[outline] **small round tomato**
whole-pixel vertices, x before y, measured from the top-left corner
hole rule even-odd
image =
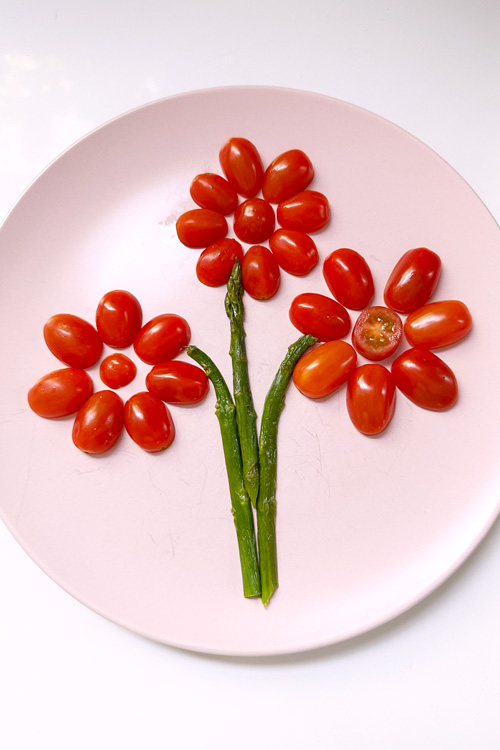
[[[223,215],[228,215],[234,212],[238,203],[238,196],[236,192],[229,182],[219,175],[211,173],[204,173],[196,176],[193,180],[190,187],[190,194],[194,202],[203,208],[218,212]]]
[[[342,340],[335,340],[320,344],[306,352],[300,359],[294,368],[293,381],[298,390],[306,396],[312,399],[322,398],[330,395],[346,382],[356,367],[357,356],[353,347],[348,343]]]
[[[235,212],[233,224],[233,228],[236,235],[241,241],[251,244],[258,244],[267,240],[275,229],[275,217],[274,210],[268,202],[260,198],[253,198],[245,201],[238,206]]]
[[[179,315],[166,313],[153,318],[141,328],[134,342],[134,349],[138,357],[148,364],[155,365],[175,358],[189,343],[191,336],[190,328],[186,320]]]
[[[229,278],[237,257],[241,264],[243,257],[243,250],[241,245],[237,240],[230,238],[224,238],[208,246],[200,255],[197,262],[196,269],[197,278],[204,284],[211,287],[218,287],[226,284]]]
[[[343,338],[349,332],[351,325],[349,314],[345,308],[332,298],[316,293],[309,292],[300,294],[294,298],[290,306],[289,315],[292,324],[304,334],[311,334],[322,342]]]
[[[393,377],[390,371],[382,365],[373,363],[360,366],[350,376],[347,387],[347,407],[350,418],[355,427],[362,433],[369,436],[377,435],[384,431],[392,420],[395,411],[396,401],[396,391]]]
[[[146,386],[148,390],[163,401],[169,403],[187,405],[197,404],[205,398],[209,389],[208,377],[202,369],[191,363],[178,360],[155,365],[146,377]]]
[[[156,396],[148,392],[140,392],[135,394],[126,402],[124,412],[124,423],[129,436],[143,449],[148,452],[155,453],[166,450],[172,443],[175,437],[175,428],[171,414],[164,402]]]
[[[90,454],[101,454],[111,449],[117,442],[122,432],[124,409],[122,400],[114,391],[104,390],[93,394],[79,410],[74,422],[72,433],[73,442],[78,449]]]
[[[260,191],[263,175],[263,169],[260,155],[255,145],[245,138],[233,137],[226,142],[219,153],[219,160],[223,171],[229,183],[237,193],[248,198],[254,197]]]
[[[324,228],[328,223],[330,219],[330,207],[327,198],[320,192],[309,190],[305,190],[296,194],[292,197],[280,203],[277,209],[277,218],[280,225],[285,229],[298,230],[307,233],[311,233],[316,232]]]
[[[337,300],[348,309],[361,310],[368,306],[374,295],[374,284],[372,275],[367,262],[358,252],[349,248],[339,248],[328,255],[323,264],[323,276],[330,291]]]
[[[319,258],[318,250],[314,241],[309,235],[297,230],[289,229],[278,229],[273,233],[269,239],[270,248],[274,255],[280,267],[287,273],[298,276],[302,276],[306,275],[317,265]]]
[[[267,300],[273,297],[279,289],[281,278],[280,269],[277,261],[274,255],[267,247],[260,245],[255,245],[250,247],[244,256],[242,263],[242,282],[244,290],[252,297],[259,300]]]
[[[426,304],[409,314],[404,324],[404,333],[410,345],[417,348],[432,349],[445,347],[461,341],[470,331],[472,327],[472,317],[467,307],[463,302],[456,300],[445,300]]]
[[[406,252],[397,263],[390,275],[384,291],[384,299],[387,306],[403,314],[407,314],[419,308],[427,302],[435,290],[441,274],[441,260],[436,253],[424,247],[419,247]]]
[[[62,313],[54,315],[48,319],[43,328],[44,339],[51,352],[60,360],[71,367],[85,369],[93,366],[98,360],[102,353],[103,343],[97,331],[89,322],[75,315]]]
[[[123,387],[131,383],[134,379],[137,372],[137,368],[134,362],[123,353],[118,352],[105,357],[101,362],[99,370],[101,379],[105,385],[111,388],[116,389]]]
[[[99,302],[96,313],[96,327],[103,342],[109,346],[117,348],[124,348],[131,346],[142,325],[143,315],[141,305],[135,296],[126,290],[113,290],[105,294]]]
[[[402,353],[392,364],[391,370],[397,388],[414,403],[420,407],[435,411],[442,411],[452,406],[458,398],[458,387],[456,378],[453,372],[447,364],[431,351],[413,348]]]
[[[35,383],[28,392],[28,402],[30,407],[37,415],[47,418],[56,418],[68,416],[77,412],[93,393],[93,381],[86,371],[76,368],[63,368],[46,374]]]
[[[262,192],[265,199],[272,203],[280,203],[305,190],[314,177],[314,169],[309,157],[302,151],[298,149],[292,149],[276,157],[267,168],[264,174],[262,184]]]
[[[382,306],[372,306],[363,311],[359,316],[354,326],[352,334],[352,342],[358,353],[373,361],[379,361],[392,355],[398,347],[402,338],[403,326],[401,319],[398,314],[394,311]]]
[[[216,241],[226,236],[228,229],[227,221],[224,216],[217,212],[203,208],[192,209],[184,213],[177,219],[176,226],[177,234],[180,241],[188,247],[196,249],[203,248]]]

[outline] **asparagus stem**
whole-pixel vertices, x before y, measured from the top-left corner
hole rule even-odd
[[[243,468],[243,476],[245,487],[253,505],[255,506],[259,489],[259,452],[256,422],[257,417],[253,402],[248,371],[248,363],[245,344],[244,313],[242,297],[243,292],[241,272],[241,266],[237,258],[227,285],[227,293],[225,299],[225,309],[230,322],[231,339],[230,344],[230,353],[233,369],[233,393],[236,410],[236,417],[241,449]]]
[[[194,346],[188,346],[186,351],[204,370],[214,387],[217,401],[215,411],[219,422],[230,492],[231,506],[237,537],[242,575],[244,596],[250,597],[260,596],[261,590],[259,567],[252,506],[244,486],[241,453],[236,421],[235,406],[224,378],[212,360],[202,351]]]
[[[286,355],[278,370],[266,397],[262,416],[259,445],[260,471],[260,486],[257,504],[257,529],[263,604],[267,605],[273,593],[278,587],[278,575],[276,533],[276,495],[277,473],[277,437],[279,417],[284,406],[286,390],[296,363],[309,347],[316,343],[317,339],[310,335],[305,335],[289,347]]]

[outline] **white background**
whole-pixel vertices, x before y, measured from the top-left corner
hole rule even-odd
[[[496,750],[500,745],[500,527],[497,523],[469,561],[437,592],[397,620],[349,642],[304,655],[253,659],[221,658],[183,652],[148,641],[106,621],[71,598],[41,572],[0,524],[0,746],[7,750],[105,748],[254,748],[382,750]],[[0,30],[0,216],[4,217],[25,188],[47,164],[86,132],[133,107],[179,92],[223,85],[258,84],[292,87],[330,95],[372,110],[411,132],[444,157],[472,186],[498,221],[500,217],[500,4],[495,0],[364,0],[335,0],[230,2],[226,0],[98,1],[3,0]],[[478,262],[479,248],[471,248],[471,263]]]

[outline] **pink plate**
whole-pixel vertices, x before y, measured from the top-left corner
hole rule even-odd
[[[397,126],[350,104],[311,93],[274,88],[240,87],[193,92],[159,101],[119,117],[84,138],[51,164],[26,192],[1,227],[2,395],[0,516],[30,556],[66,591],[110,620],[160,642],[212,654],[262,655],[297,652],[341,641],[380,625],[417,603],[455,571],[485,535],[499,512],[500,482],[498,399],[499,346],[489,346],[497,340],[500,231],[490,214],[468,185],[435,153]],[[230,382],[228,324],[223,305],[225,289],[204,287],[194,277],[198,253],[179,244],[174,220],[192,205],[189,184],[198,172],[219,171],[218,152],[225,141],[236,134],[254,141],[265,164],[287,149],[302,148],[317,170],[311,187],[328,195],[333,221],[315,237],[321,259],[338,247],[356,248],[370,263],[376,286],[375,304],[383,304],[383,286],[393,266],[404,251],[423,244],[440,254],[444,271],[434,299],[462,299],[473,313],[474,329],[466,340],[440,353],[460,381],[459,403],[445,414],[420,410],[399,393],[394,422],[382,436],[372,440],[356,432],[346,413],[345,388],[323,402],[308,401],[291,385],[279,429],[278,520],[280,587],[266,611],[260,601],[243,598],[213,391],[198,408],[171,407],[178,434],[171,448],[161,455],[147,455],[125,434],[111,452],[97,459],[79,452],[71,442],[71,418],[55,421],[39,418],[27,407],[26,392],[41,375],[60,366],[43,342],[42,325],[54,313],[69,312],[93,321],[98,300],[110,289],[129,289],[142,303],[145,320],[164,312],[176,312],[190,321],[193,343],[208,351]],[[320,263],[306,279],[283,275],[280,293],[268,303],[246,300],[247,344],[256,409],[261,414],[264,397],[288,345],[299,337],[287,315],[292,298],[301,291],[327,292]],[[140,364],[137,378],[120,393],[125,397],[145,388],[146,365]],[[100,389],[97,367],[90,371]]]

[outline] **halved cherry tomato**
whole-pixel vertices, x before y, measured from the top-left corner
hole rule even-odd
[[[328,223],[330,219],[330,208],[328,200],[325,195],[319,192],[310,190],[305,190],[296,194],[292,197],[280,203],[277,209],[277,218],[279,223],[283,228],[288,229],[297,230],[308,233],[316,232],[324,228]]]
[[[129,357],[119,351],[106,357],[101,362],[99,370],[101,379],[106,386],[115,389],[126,386],[134,380],[137,372],[137,368],[135,364]]]
[[[372,306],[361,312],[354,326],[352,334],[352,342],[358,353],[373,361],[379,361],[392,355],[399,346],[403,331],[403,324],[398,314],[394,311],[382,306]]]
[[[190,187],[190,194],[194,202],[198,204],[200,207],[214,211],[224,215],[228,215],[234,212],[238,203],[238,196],[236,192],[229,182],[219,175],[212,173],[204,173],[196,176],[193,180]]]
[[[350,331],[351,323],[349,314],[345,308],[332,298],[314,292],[308,292],[297,295],[292,301],[289,312],[289,316],[293,325],[304,334],[311,334],[323,342],[343,338]]]
[[[309,235],[297,230],[289,229],[278,229],[273,233],[269,239],[269,245],[280,267],[288,273],[298,276],[302,276],[306,275],[317,265],[319,258],[318,250],[314,241]]]
[[[54,315],[48,319],[43,328],[44,339],[51,352],[60,360],[71,367],[85,369],[94,365],[102,354],[103,344],[97,331],[89,322],[75,315],[62,313]]]
[[[382,365],[373,363],[360,366],[350,376],[347,387],[347,410],[353,424],[361,433],[371,436],[377,435],[384,431],[392,420],[395,411],[396,401],[396,391],[393,377],[390,371]]]
[[[456,378],[450,367],[434,353],[427,350],[412,348],[402,353],[392,364],[391,370],[397,388],[414,403],[423,408],[435,411],[441,411],[449,408],[455,403],[458,397],[458,386]]]
[[[40,378],[30,389],[28,393],[28,404],[37,415],[47,418],[56,418],[68,416],[77,412],[93,393],[93,381],[87,372],[78,368],[63,368],[49,373]]]
[[[275,217],[274,210],[268,202],[260,198],[253,198],[245,201],[238,206],[235,212],[233,223],[233,228],[236,235],[241,241],[251,244],[258,244],[267,240],[275,229]]]
[[[117,442],[121,434],[123,426],[124,408],[122,400],[114,391],[102,390],[93,394],[79,410],[74,422],[72,433],[72,438],[76,447],[89,454],[101,454],[111,449]]]
[[[245,291],[252,297],[259,300],[267,300],[273,297],[279,289],[281,278],[280,269],[277,261],[274,255],[267,247],[260,245],[255,245],[250,247],[244,256],[242,263],[242,283]]]
[[[156,316],[142,327],[134,342],[134,349],[138,357],[148,364],[155,365],[175,358],[189,343],[191,336],[190,328],[186,320],[179,315],[166,313]]]
[[[203,400],[207,394],[209,389],[208,377],[202,369],[191,363],[179,360],[155,365],[146,377],[146,386],[149,391],[163,401],[168,403],[188,405],[196,404]]]
[[[292,149],[276,157],[267,168],[264,174],[262,185],[262,192],[265,199],[272,203],[280,203],[302,191],[310,184],[314,176],[313,166],[308,156],[302,151],[298,149]]]
[[[384,291],[384,299],[387,306],[403,314],[407,314],[419,308],[427,302],[435,290],[441,274],[441,261],[439,256],[434,252],[424,247],[419,247],[406,252],[399,260],[390,275]]]
[[[367,262],[358,252],[349,248],[339,248],[328,255],[323,264],[323,276],[331,293],[344,307],[354,310],[362,310],[370,303],[374,295],[374,284],[372,275]]]
[[[216,287],[226,284],[233,268],[236,257],[241,263],[243,259],[243,249],[241,245],[237,240],[230,238],[224,238],[208,246],[199,256],[196,267],[196,272],[198,280],[207,286]]]
[[[147,452],[155,453],[166,450],[172,443],[175,437],[175,426],[170,412],[164,402],[156,396],[148,392],[140,392],[135,394],[126,402],[124,412],[124,421],[125,427],[132,440]]]
[[[296,387],[306,396],[312,399],[322,398],[328,396],[346,382],[356,367],[357,356],[353,347],[348,343],[342,340],[334,340],[319,345],[306,352],[300,359],[294,369],[293,376],[293,381]]]
[[[177,219],[176,226],[177,234],[180,241],[188,247],[198,249],[203,248],[216,241],[226,236],[228,229],[227,221],[224,216],[217,212],[203,208],[192,209],[184,213]]]
[[[255,145],[245,138],[233,137],[226,142],[219,153],[219,160],[224,173],[228,181],[237,193],[248,198],[254,197],[259,192],[262,183],[263,171],[261,157]]]
[[[96,313],[96,327],[103,342],[109,346],[119,348],[124,348],[131,346],[142,325],[143,316],[141,305],[135,296],[126,290],[113,290],[105,294],[99,302]]]
[[[463,302],[456,300],[448,300],[429,303],[417,309],[408,316],[404,324],[404,332],[408,341],[412,347],[428,349],[442,348],[459,342],[469,333],[472,327],[472,317],[467,307]]]

